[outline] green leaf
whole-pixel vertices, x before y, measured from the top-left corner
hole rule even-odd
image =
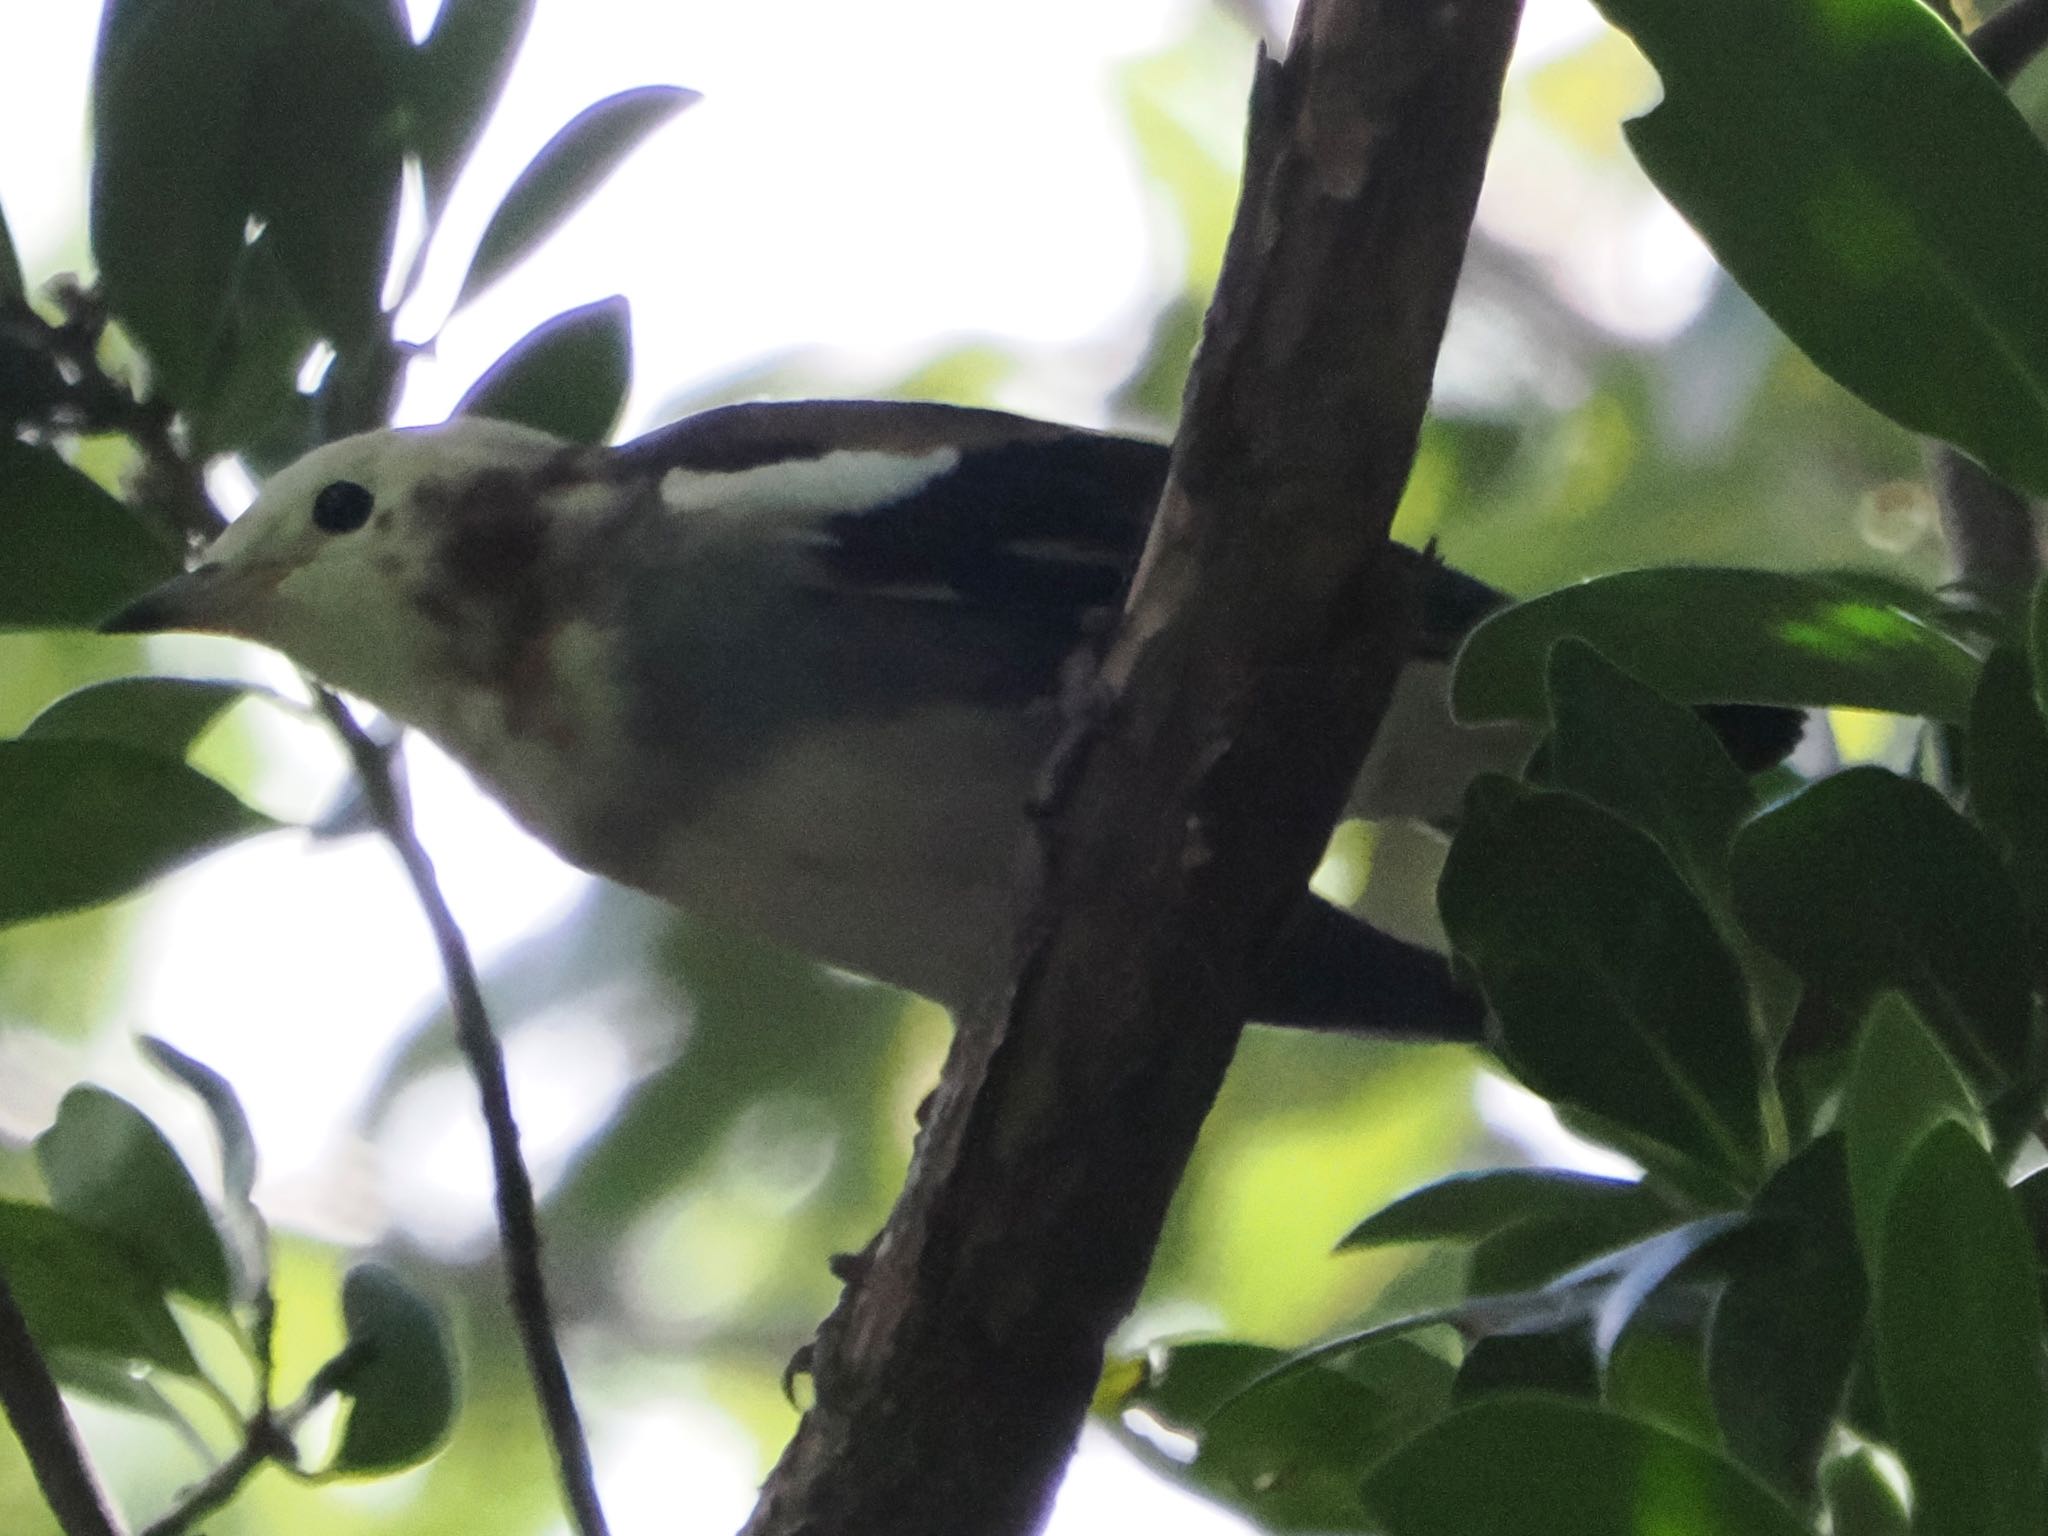
[[[226,1255],[206,1205],[184,1164],[156,1126],[133,1105],[99,1088],[78,1086],[65,1095],[53,1124],[36,1140],[36,1153],[54,1208],[116,1240],[145,1263],[161,1284],[219,1312],[226,1312],[232,1299]]]
[[[1289,1358],[1285,1352],[1271,1347],[1230,1340],[1205,1340],[1176,1344],[1157,1351],[1146,1366],[1142,1382],[1122,1401],[1121,1408],[1144,1410],[1165,1425],[1193,1436],[1219,1407]]]
[[[158,1068],[174,1078],[201,1100],[211,1119],[221,1150],[224,1191],[231,1201],[245,1202],[251,1198],[257,1175],[258,1157],[252,1129],[232,1085],[219,1073],[159,1037],[143,1036],[137,1043]]]
[[[451,414],[484,416],[531,426],[571,442],[600,443],[608,436],[622,409],[631,375],[630,310],[626,298],[616,296],[559,314],[517,341],[466,393]]]
[[[23,739],[63,739],[121,743],[168,758],[183,758],[197,739],[223,712],[251,692],[249,685],[224,681],[155,676],[121,678],[88,685],[58,699],[36,716],[22,732]]]
[[[2048,576],[2036,586],[2030,607],[2027,631],[2027,646],[2037,704],[2048,713]]]
[[[1726,1241],[1749,1226],[1749,1216],[1742,1212],[1719,1212],[1681,1224],[1557,1278],[1554,1284],[1562,1288],[1589,1280],[1600,1281],[1611,1270],[1594,1322],[1592,1341],[1597,1356],[1605,1366],[1645,1304],[1696,1259],[1725,1250]]]
[[[1442,917],[1459,953],[1473,966],[1499,1023],[1506,1053],[1518,1075],[1545,1097],[1572,1103],[1646,1133],[1743,1182],[1755,1174],[1762,1149],[1759,1067],[1750,1033],[1743,977],[1703,908],[1657,845],[1635,828],[1579,797],[1542,790],[1503,794],[1483,779],[1447,860],[1438,891]]]
[[[1877,1000],[1864,1022],[1842,1110],[1855,1229],[1870,1267],[1876,1268],[1884,1216],[1903,1164],[1932,1127],[1953,1120],[1988,1141],[1980,1113],[1960,1073],[1908,1001],[1889,992]]]
[[[61,627],[88,628],[142,591],[178,571],[177,553],[153,535],[131,511],[53,451],[0,436],[0,534],[11,554],[0,566],[0,630]]]
[[[1668,1214],[1668,1207],[1637,1181],[1548,1168],[1498,1168],[1451,1175],[1405,1195],[1359,1223],[1337,1245],[1338,1251],[1402,1243],[1439,1240],[1479,1240],[1515,1223],[1536,1218],[1574,1219],[1595,1206],[1644,1207],[1644,1215]]]
[[[0,306],[26,297],[26,282],[16,247],[5,217],[4,209],[0,209]]]
[[[1566,636],[1584,639],[1614,666],[1681,704],[1744,702],[1800,707],[1851,706],[1958,722],[1966,718],[1978,658],[1923,611],[1901,604],[1902,593],[1866,579],[1709,567],[1670,567],[1623,572],[1574,584],[1504,610],[1477,625],[1461,650],[1453,682],[1453,708],[1461,721],[1543,720],[1547,713],[1546,669],[1552,647]]]
[[[1563,1327],[1525,1332],[1510,1332],[1480,1338],[1469,1347],[1459,1368],[1453,1392],[1454,1401],[1461,1405],[1492,1394],[1537,1391],[1592,1400],[1600,1395],[1599,1366],[1594,1356],[1588,1323],[1580,1318]]]
[[[1895,1442],[1914,1488],[1914,1530],[1936,1536],[2034,1536],[2048,1524],[2048,1482],[2044,1482],[2042,1427],[2048,1408],[2040,1364],[2043,1320],[2032,1251],[2014,1201],[1988,1156],[1964,1127],[1945,1121],[1928,1131],[1906,1160],[1886,1212],[1875,1290],[1876,1351],[1880,1378]]]
[[[236,263],[220,331],[206,371],[204,387],[189,404],[196,455],[224,454],[264,443],[306,405],[297,388],[299,374],[320,332],[283,267],[280,232],[273,227],[243,247]]]
[[[1861,1444],[1845,1455],[1831,1459],[1821,1470],[1824,1499],[1834,1536],[1911,1536],[1912,1527],[1909,1513],[1902,1502],[1887,1456],[1874,1447]]]
[[[1658,0],[1598,0],[1605,15],[1635,39],[1663,79],[1663,101],[1627,127],[1629,142],[1651,178],[1697,228],[1730,274],[1821,368],[1899,424],[1958,444],[2004,479],[2048,495],[2048,282],[2034,252],[2048,220],[2048,155],[2004,93],[1929,9],[1909,0],[1720,0],[1712,6],[1669,5]],[[1927,111],[1898,111],[1900,102],[1927,103]]]
[[[1467,1291],[1474,1295],[1499,1296],[1545,1285],[1604,1256],[1623,1251],[1674,1221],[1671,1210],[1646,1190],[1640,1200],[1609,1199],[1585,1204],[1575,1210],[1528,1215],[1487,1234],[1476,1243],[1469,1257],[1465,1279]]]
[[[1362,1348],[1338,1366],[1326,1363],[1288,1371],[1232,1397],[1208,1419],[1190,1472],[1195,1480],[1274,1531],[1365,1530],[1356,1490],[1363,1471],[1384,1452],[1441,1415],[1449,1405],[1454,1370],[1446,1361],[1407,1340],[1396,1338]]]
[[[1700,1444],[1715,1445],[1718,1437],[1706,1379],[1705,1342],[1699,1332],[1668,1326],[1632,1327],[1619,1342],[1606,1363],[1601,1400],[1615,1412],[1677,1432]]]
[[[0,1265],[40,1347],[52,1353],[65,1351],[153,1365],[181,1376],[196,1377],[200,1371],[152,1273],[122,1244],[65,1213],[40,1205],[0,1200]]]
[[[1752,1206],[1760,1230],[1772,1239],[1745,1247],[1714,1306],[1708,1339],[1707,1380],[1723,1442],[1731,1455],[1803,1506],[1813,1495],[1818,1464],[1841,1403],[1865,1318],[1867,1294],[1852,1215],[1843,1135],[1831,1134],[1812,1143],[1774,1173]]]
[[[125,895],[167,870],[222,844],[279,825],[180,761],[116,743],[39,739],[0,741],[0,867],[9,873],[0,887],[0,925],[86,907]]]
[[[449,1340],[435,1308],[391,1269],[376,1263],[354,1267],[344,1281],[342,1303],[349,1344],[348,1364],[334,1384],[352,1400],[332,1472],[362,1475],[395,1471],[427,1459],[446,1436],[455,1411],[455,1369]]]
[[[2019,1071],[2031,1053],[2031,999],[2024,963],[2025,926],[2017,895],[1986,840],[1931,787],[1876,767],[1855,767],[1815,784],[1746,827],[1734,846],[1731,867],[1738,912],[1750,933],[1838,1006],[1856,1011],[1878,990],[1894,986],[1910,994],[1966,1066],[1995,1078]]]
[[[410,39],[400,29],[401,17],[385,4],[340,4],[292,0],[275,8],[254,71],[245,115],[250,209],[265,221],[282,269],[313,323],[343,348],[371,338],[379,316],[379,299],[397,225],[402,157],[397,78],[410,53]]]
[[[2048,727],[2035,700],[2027,666],[2017,653],[2002,648],[1987,659],[1972,706],[1966,757],[1971,809],[2002,856],[2020,897],[2039,952],[2048,952],[2048,845]]]
[[[1552,728],[1548,757],[1551,781],[1617,813],[1656,839],[1700,893],[1713,899],[1726,888],[1726,850],[1736,828],[1756,807],[1747,780],[1697,713],[1668,699],[1612,665],[1584,641],[1567,638],[1552,648],[1549,670]]]
[[[430,222],[437,221],[461,168],[476,143],[509,74],[533,13],[536,0],[445,0],[428,37],[417,50],[403,85],[411,121],[412,146],[420,162]]]
[[[268,1225],[252,1201],[258,1169],[258,1155],[252,1129],[233,1087],[222,1075],[163,1040],[145,1035],[138,1043],[152,1062],[200,1099],[212,1122],[220,1150],[224,1205],[219,1226],[229,1243],[238,1299],[251,1300],[269,1284]]]
[[[674,86],[649,86],[618,93],[586,108],[552,138],[516,180],[487,225],[457,299],[458,309],[520,262],[588,197],[648,135],[697,99],[697,93]]]
[[[244,161],[244,103],[252,88],[270,6],[253,0],[112,0],[104,13],[93,83],[94,156],[90,216],[93,253],[114,315],[147,354],[163,393],[181,404],[196,397],[202,384],[244,235],[249,208]]]
[[[1374,1467],[1363,1485],[1363,1502],[1388,1536],[1664,1536],[1811,1536],[1804,1522],[1732,1462],[1675,1434],[1589,1405],[1540,1395],[1500,1395],[1461,1408]]]

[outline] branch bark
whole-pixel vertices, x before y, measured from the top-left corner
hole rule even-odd
[[[0,1275],[0,1407],[24,1450],[41,1493],[64,1536],[121,1536],[122,1529],[105,1500],[92,1469],[79,1442],[55,1380],[28,1329],[27,1321],[4,1277]]]
[[[1520,0],[1305,0],[1286,62],[1262,61],[1253,91],[1245,189],[1188,394],[1172,475],[1123,622],[1100,671],[1096,699],[1053,772],[1014,977],[1002,1002],[962,1020],[901,1199],[819,1335],[810,1363],[817,1399],[765,1487],[748,1532],[976,1536],[1032,1531],[1041,1523],[1099,1376],[1103,1344],[1137,1296],[1171,1196],[1236,1045],[1250,980],[1266,943],[1298,902],[1393,686],[1412,604],[1385,555],[1387,531],[1409,468],[1490,142]]]

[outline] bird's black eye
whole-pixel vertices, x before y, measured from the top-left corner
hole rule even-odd
[[[329,533],[345,533],[361,528],[369,519],[374,506],[374,495],[362,485],[347,481],[336,481],[327,485],[319,491],[313,503],[312,518],[316,526]]]

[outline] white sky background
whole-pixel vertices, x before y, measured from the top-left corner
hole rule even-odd
[[[961,339],[1070,353],[1073,366],[1035,374],[1035,394],[1005,404],[1082,420],[1134,358],[1162,283],[1174,281],[1114,98],[1117,66],[1178,36],[1203,0],[776,0],[544,0],[501,107],[456,194],[425,283],[400,328],[421,337],[438,327],[488,212],[532,154],[577,110],[635,84],[684,83],[705,97],[654,137],[546,249],[455,319],[410,378],[401,418],[438,421],[478,373],[531,326],[573,305],[621,292],[633,303],[636,378],[624,430],[640,430],[663,400],[788,350],[826,348],[844,355],[849,378],[888,376]],[[437,995],[438,971],[420,922],[382,851],[365,840],[310,852],[302,839],[279,835],[205,862],[171,881],[146,930],[127,1025],[162,1034],[225,1073],[244,1095],[266,1160],[269,1200],[286,1213],[316,1169],[331,1217],[335,1169],[361,1177],[366,1160],[348,1145],[348,1117],[392,1036]],[[72,0],[0,0],[0,198],[33,283],[49,277],[82,223],[86,167],[82,117],[97,7]],[[520,835],[435,754],[410,748],[420,816],[456,911],[484,962],[572,902],[585,881]],[[523,1126],[545,1167],[621,1089],[632,1064],[541,1032],[513,1061]],[[404,1215],[427,1240],[473,1235],[486,1214],[481,1133],[452,1103],[412,1117],[425,1127],[402,1155],[410,1197]],[[1072,1533],[1163,1519],[1192,1534],[1238,1528],[1091,1443],[1063,1497],[1054,1528]],[[607,1414],[601,1437],[620,1530],[672,1528],[675,1420]],[[1524,36],[1524,60],[1597,26],[1582,0],[1535,0]],[[278,787],[294,809],[310,810],[339,772],[331,751],[296,735],[278,748],[316,781]],[[247,665],[248,651],[191,639],[163,644],[165,666],[202,672]],[[732,1502],[706,1497],[698,1530],[727,1530],[745,1513],[749,1475],[742,1456],[722,1457]],[[92,1063],[93,1076],[139,1095],[146,1081],[125,1055]],[[1681,252],[1678,311],[1702,264]],[[1499,225],[1520,226],[1526,211],[1511,200],[1496,207]],[[73,121],[79,135],[53,142],[49,124]],[[1653,254],[1675,249],[1652,225]]]

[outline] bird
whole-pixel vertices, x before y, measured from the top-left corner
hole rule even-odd
[[[437,426],[373,431],[320,446],[273,475],[195,565],[107,618],[106,632],[209,631],[259,642],[438,743],[535,835],[575,865],[662,898],[696,916],[958,1008],[974,998],[1009,930],[1017,857],[1037,774],[1060,733],[1074,665],[1126,592],[1169,469],[1167,444],[984,409],[924,402],[800,399],[715,406],[617,446],[575,445],[528,426],[464,415]],[[1535,744],[1529,727],[1458,725],[1448,713],[1448,667],[1458,641],[1506,598],[1487,584],[1398,544],[1397,557],[1421,590],[1422,623],[1350,807],[1355,815],[1443,820],[1476,772],[1517,768]],[[1255,1020],[1441,1041],[1481,1039],[1485,1008],[1438,954],[1388,936],[1304,891],[1301,908],[1274,941],[1252,999]]]

